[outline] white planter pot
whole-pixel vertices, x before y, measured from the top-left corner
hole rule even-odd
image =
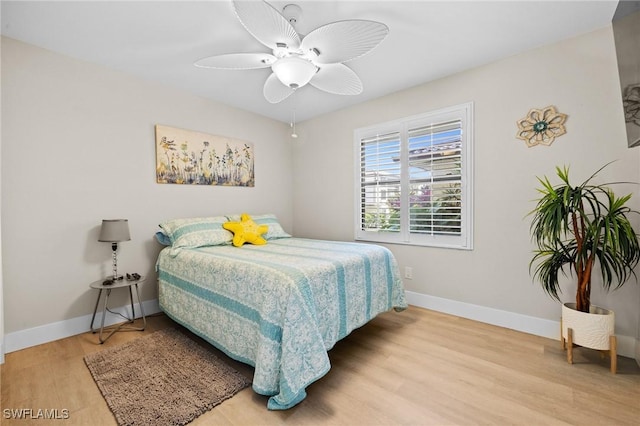
[[[615,316],[613,311],[591,305],[589,313],[582,312],[575,309],[576,303],[564,303],[562,307],[562,334],[563,340],[569,340],[568,329],[572,329],[572,342],[577,345],[593,349],[602,350],[611,350],[611,338],[615,333]]]

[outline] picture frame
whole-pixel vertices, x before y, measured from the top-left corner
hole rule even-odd
[[[237,139],[178,128],[157,124],[155,128],[156,146],[156,182],[160,184],[181,184],[194,185],[255,187],[254,159],[254,149],[252,143]]]

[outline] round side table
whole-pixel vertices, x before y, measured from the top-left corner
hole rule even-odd
[[[99,331],[99,342],[102,344],[117,331],[143,331],[146,326],[146,318],[139,294],[138,285],[144,282],[146,277],[142,276],[136,280],[129,280],[125,279],[113,281],[113,284],[104,284],[105,280],[110,280],[110,277],[95,281],[90,284],[91,288],[99,290],[90,326],[92,332],[95,333]],[[115,326],[103,339],[105,317],[108,312],[112,313],[108,307],[108,302],[111,291],[117,289],[129,289],[132,317],[130,318],[123,316],[127,321]],[[133,324],[136,318],[133,297],[132,287],[135,287],[136,296],[139,304],[143,323],[141,327],[135,327],[126,324]],[[103,305],[103,309],[100,328],[94,328],[94,323],[100,299],[104,291],[105,295]]]

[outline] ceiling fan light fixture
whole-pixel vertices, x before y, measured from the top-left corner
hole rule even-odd
[[[290,96],[299,88],[308,84],[327,93],[342,95],[357,95],[363,92],[363,85],[356,73],[343,63],[360,57],[368,53],[385,39],[389,31],[388,26],[380,22],[358,19],[351,19],[333,22],[320,26],[303,36],[298,33],[295,27],[302,15],[302,8],[295,4],[288,4],[280,11],[266,1],[252,0],[232,0],[233,9],[241,24],[256,40],[271,50],[271,54],[262,52],[250,53],[234,53],[211,56],[197,61],[196,66],[205,68],[242,70],[249,69],[271,68],[273,72],[267,78],[263,87],[264,98],[271,103],[278,103]]]
[[[279,59],[272,65],[272,69],[278,78],[284,85],[294,89],[300,88],[307,84],[319,69],[314,64],[309,61],[296,56],[290,56]]]

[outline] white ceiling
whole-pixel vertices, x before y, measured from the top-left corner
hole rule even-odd
[[[3,35],[54,51],[188,91],[204,97],[281,121],[290,122],[294,105],[298,122],[500,59],[530,49],[589,32],[610,25],[618,0],[592,1],[308,1],[293,0],[269,2],[279,10],[293,1],[302,6],[303,14],[296,27],[302,35],[323,24],[344,19],[368,19],[385,23],[390,29],[388,37],[368,55],[349,62],[349,66],[360,76],[364,86],[363,94],[355,96],[330,95],[308,85],[280,104],[270,104],[262,96],[262,87],[271,70],[267,69],[235,71],[204,69],[193,66],[193,62],[204,57],[225,53],[269,51],[247,32],[234,15],[230,1],[16,1],[1,1],[1,31]]]

